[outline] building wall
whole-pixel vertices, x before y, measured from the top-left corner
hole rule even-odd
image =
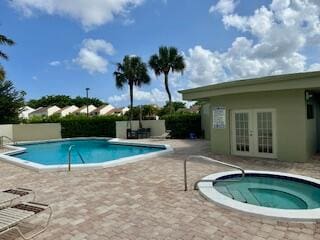
[[[93,105],[89,105],[88,108],[88,110],[89,114],[97,108]],[[82,114],[87,114],[87,108],[85,105],[80,111],[79,113]]]
[[[71,106],[61,111],[61,117],[63,117],[73,113],[74,112],[79,109],[78,107],[73,105],[74,106]]]
[[[6,136],[12,139],[13,139],[13,131],[12,124],[3,124],[5,125],[0,125],[0,136]],[[7,139],[4,139],[4,143],[7,143],[11,141]]]
[[[47,109],[47,116],[50,116],[54,114],[58,111],[61,110],[60,108],[56,106],[53,106]]]
[[[165,121],[163,120],[142,120],[142,127],[145,128],[151,128],[151,136],[160,136],[165,133],[166,130],[165,125]],[[125,139],[127,136],[127,135],[126,131],[128,127],[129,129],[129,125],[128,121],[117,121],[116,124],[116,137]],[[132,128],[133,130],[137,130],[139,127],[139,121],[132,121]]]
[[[27,106],[20,109],[22,110],[20,114],[19,113],[19,118],[28,119],[29,119],[29,114],[33,112],[34,111],[36,110],[30,107]]]
[[[61,124],[59,123],[49,123],[47,124],[16,124],[12,125],[13,129],[13,139],[16,141],[24,141],[41,140],[56,139],[60,139],[61,137]]]
[[[113,109],[115,108],[111,105],[108,105],[106,106],[100,110],[99,116],[100,115],[105,115],[106,114]]]
[[[205,131],[210,131],[211,141],[211,146],[213,151],[218,154],[231,154],[230,117],[231,110],[251,109],[272,108],[276,110],[277,152],[277,156],[279,160],[290,161],[304,161],[308,159],[311,153],[315,152],[314,148],[309,147],[309,144],[314,144],[315,140],[314,136],[310,134],[313,130],[315,125],[314,121],[307,122],[306,115],[305,98],[305,94],[304,90],[289,90],[285,91],[279,91],[252,93],[227,95],[214,97],[210,99],[209,127]],[[212,128],[212,111],[213,107],[226,107],[226,129],[216,129]]]

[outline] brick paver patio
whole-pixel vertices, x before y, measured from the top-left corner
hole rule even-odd
[[[172,140],[160,142],[171,144],[175,149],[176,153],[153,159],[145,160],[116,167],[97,170],[74,171],[70,173],[62,172],[38,173],[6,163],[0,162],[1,189],[17,186],[31,188],[36,190],[39,201],[51,204],[54,210],[53,219],[47,231],[34,239],[58,240],[105,239],[198,239],[226,239],[260,240],[289,239],[296,240],[320,239],[320,223],[300,223],[279,221],[250,216],[236,211],[222,208],[202,198],[197,191],[183,192],[183,168],[182,161],[188,154],[201,154],[211,156],[207,141],[193,141]],[[233,157],[210,156],[251,169],[264,170],[276,170],[294,173],[320,178],[320,164],[317,160],[307,163],[280,163],[276,161]],[[189,185],[191,190],[193,182],[205,175],[226,169],[203,163],[189,163]],[[41,218],[22,225],[27,233],[33,227],[39,227]],[[18,239],[15,232],[3,234],[0,239]]]

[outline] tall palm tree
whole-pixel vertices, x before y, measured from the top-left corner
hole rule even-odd
[[[10,46],[15,44],[15,42],[9,38],[8,38],[5,36],[0,34],[0,44],[5,45],[6,45]],[[8,57],[4,52],[0,51],[0,58],[2,58],[6,60],[8,59]]]
[[[129,85],[130,101],[130,116],[129,114],[130,120],[130,129],[132,128],[132,124],[131,121],[133,118],[133,87],[136,86],[140,87],[140,86],[144,84],[148,84],[150,82],[150,78],[148,74],[147,67],[147,65],[142,61],[140,57],[134,56],[130,56],[126,55],[123,59],[122,63],[117,63],[117,68],[114,74],[115,79],[116,83],[116,87],[122,89],[125,85]]]
[[[185,64],[183,56],[179,54],[177,48],[173,47],[161,46],[159,49],[159,53],[151,56],[149,61],[149,65],[154,71],[157,76],[164,74],[164,82],[166,91],[168,95],[169,101],[170,110],[170,114],[172,114],[173,110],[172,103],[172,98],[169,87],[168,76],[170,72],[178,72],[182,73],[185,68]]]

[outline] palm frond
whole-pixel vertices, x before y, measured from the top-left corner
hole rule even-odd
[[[184,61],[184,59],[182,55],[177,55],[175,58],[173,63],[172,64],[172,71],[175,72],[179,72],[183,73],[184,69],[185,69],[186,65]]]
[[[11,39],[5,36],[0,34],[0,44],[7,45],[9,45],[10,46],[15,44],[15,42]]]
[[[156,54],[155,54],[151,56],[149,61],[149,65],[151,69],[152,68],[155,74],[158,76],[161,74],[161,68],[159,60],[159,56]]]
[[[5,78],[5,72],[2,66],[0,66],[0,81],[4,80]]]
[[[2,58],[6,60],[8,60],[8,56],[4,53],[1,51],[0,52],[0,58]]]

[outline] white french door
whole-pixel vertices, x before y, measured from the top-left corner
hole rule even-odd
[[[253,156],[269,158],[276,158],[276,127],[275,122],[276,114],[275,110],[271,109],[253,109],[249,110],[236,110],[231,112],[231,142],[232,154],[236,155]]]

